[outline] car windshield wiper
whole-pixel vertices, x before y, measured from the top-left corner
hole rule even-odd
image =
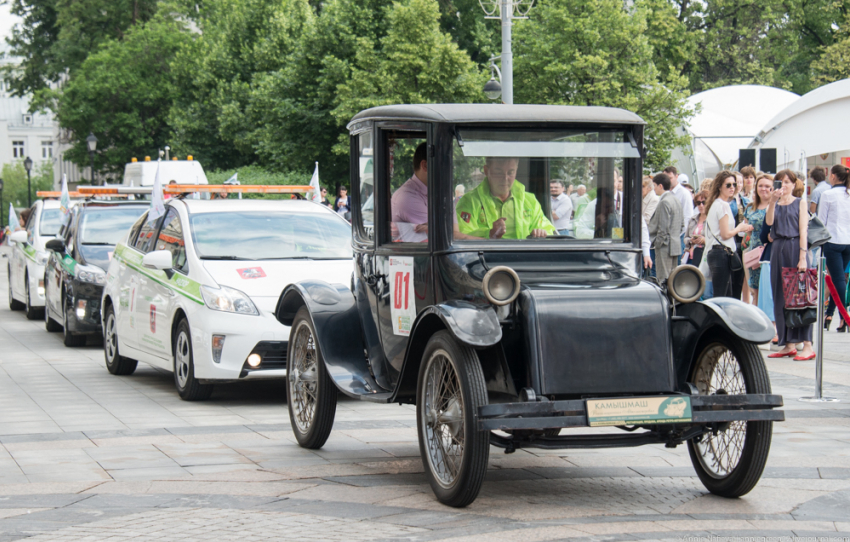
[[[229,256],[201,256],[200,259],[203,260],[245,260],[247,259],[235,256],[231,256],[227,255]]]
[[[87,246],[114,246],[114,244],[113,243],[99,242],[83,242],[82,245]]]

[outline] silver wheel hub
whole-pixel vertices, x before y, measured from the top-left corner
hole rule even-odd
[[[297,329],[292,350],[292,357],[288,373],[289,391],[289,402],[296,429],[301,433],[307,433],[310,429],[314,419],[318,393],[318,374],[317,355],[312,331],[307,323],[302,320]]]
[[[185,388],[188,382],[191,358],[190,345],[187,335],[184,331],[180,331],[178,335],[175,351],[175,370],[178,384],[181,389]]]
[[[458,376],[447,352],[443,350],[436,350],[429,359],[424,374],[424,394],[422,408],[424,442],[428,466],[440,485],[447,488],[453,485],[458,477],[463,459],[464,445],[464,405]]]
[[[111,313],[107,320],[105,332],[105,338],[104,345],[107,358],[110,363],[114,362],[117,348],[117,336],[115,333],[115,318]]]
[[[747,421],[735,421],[723,425],[721,430],[703,435],[695,445],[697,455],[702,466],[709,475],[717,479],[723,479],[730,475],[740,463],[746,436]],[[747,394],[746,385],[739,362],[732,352],[722,345],[716,344],[704,352],[698,362],[695,384],[701,395],[726,395]]]

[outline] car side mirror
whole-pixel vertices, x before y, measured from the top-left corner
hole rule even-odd
[[[158,250],[149,253],[144,256],[142,262],[142,266],[149,269],[164,270],[171,270],[172,266],[172,255],[170,251],[166,250]]]
[[[26,243],[28,240],[28,232],[23,230],[21,231],[16,231],[10,235],[10,242],[15,243]]]
[[[47,249],[61,254],[65,254],[65,244],[62,239],[56,238],[57,239],[52,239],[46,242],[45,247]]]

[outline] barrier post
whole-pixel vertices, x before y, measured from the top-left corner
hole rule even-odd
[[[816,331],[816,341],[815,345],[816,357],[816,365],[815,396],[803,397],[799,398],[800,401],[809,402],[839,402],[839,398],[829,397],[823,397],[822,392],[823,368],[823,340],[824,332],[823,323],[825,318],[824,313],[827,296],[823,295],[826,291],[825,276],[825,257],[822,256],[822,250],[819,250],[818,267],[818,297]]]

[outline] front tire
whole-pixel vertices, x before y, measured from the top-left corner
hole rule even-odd
[[[50,315],[49,305],[49,300],[47,296],[47,288],[45,288],[45,304],[44,311],[45,327],[46,331],[51,332],[58,332],[62,330],[62,325],[55,321]],[[45,276],[45,285],[47,285],[47,281]]]
[[[107,370],[114,375],[131,375],[137,367],[137,361],[120,355],[119,349],[117,329],[117,321],[115,315],[113,306],[110,304],[106,310],[103,331],[104,329],[104,354]]]
[[[291,329],[287,355],[287,375],[288,389],[287,398],[289,415],[293,432],[300,446],[309,449],[317,449],[322,447],[329,437],[333,426],[337,401],[337,390],[328,373],[323,360],[309,312],[306,307],[301,307],[296,314]]]
[[[32,320],[36,320],[40,318],[42,309],[35,307],[31,306],[31,300],[30,296],[31,294],[28,273],[25,277],[25,314],[27,319]]]
[[[736,421],[721,425],[718,430],[688,441],[688,450],[697,475],[710,492],[723,497],[734,498],[747,494],[758,482],[766,465],[772,438],[772,421]],[[756,345],[719,331],[705,342],[697,357],[691,380],[701,395],[730,394],[771,394],[771,387],[764,361]]]
[[[71,332],[69,325],[69,309],[67,305],[67,295],[63,291],[62,296],[63,322],[63,344],[67,347],[76,347],[85,345],[86,339],[84,335],[78,335]]]
[[[201,384],[194,376],[193,352],[190,328],[187,320],[183,318],[179,323],[175,332],[173,343],[174,377],[176,387],[181,399],[188,401],[201,401],[209,398],[213,390],[213,384]]]
[[[417,387],[417,422],[420,450],[426,474],[433,491],[440,502],[453,507],[464,507],[474,501],[482,486],[489,458],[489,432],[477,429],[477,415],[479,407],[488,403],[486,384],[477,354],[472,348],[459,343],[444,329],[431,337],[424,351]]]
[[[12,282],[11,271],[11,265],[7,266],[8,290],[9,308],[13,311],[19,311],[25,309],[25,304],[18,301],[13,298]]]

